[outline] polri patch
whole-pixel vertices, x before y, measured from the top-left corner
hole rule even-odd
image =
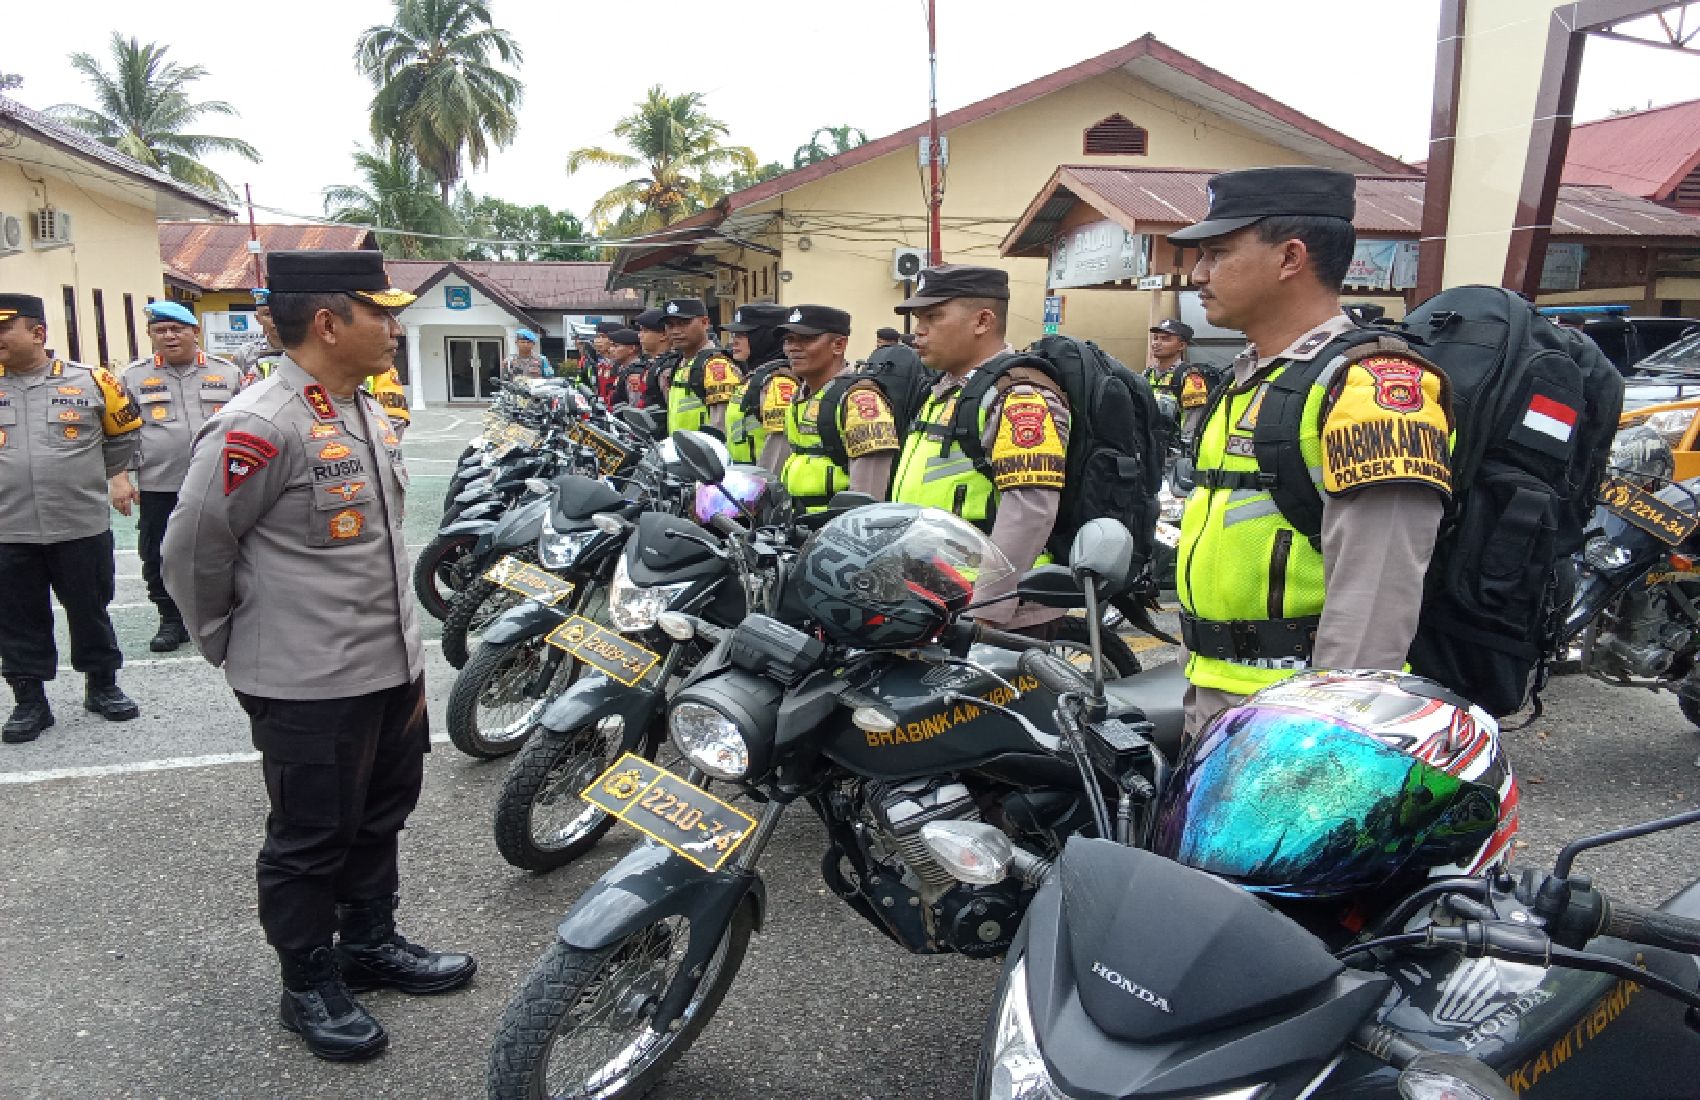
[[[224,493],[227,497],[256,473],[267,465],[267,458],[239,446],[227,446],[222,453]]]
[[[322,421],[334,421],[340,419],[331,399],[321,385],[314,383],[305,387],[302,392],[316,418]]]
[[[357,538],[363,530],[366,517],[358,510],[350,508],[338,512],[330,518],[328,528],[329,536],[332,540],[343,541]]]
[[[277,447],[264,438],[253,434],[241,431],[231,431],[226,433],[226,440],[227,444],[243,447],[253,451],[268,459],[276,457],[279,453]]]

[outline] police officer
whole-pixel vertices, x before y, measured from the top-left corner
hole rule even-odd
[[[283,354],[268,303],[269,291],[265,288],[257,288],[251,291],[256,301],[256,317],[268,341],[265,347],[244,353],[244,386],[250,385],[270,375]],[[412,420],[408,397],[397,368],[393,368],[366,380],[363,385],[383,406],[398,438],[404,438]]]
[[[917,349],[925,365],[943,373],[905,440],[891,494],[892,500],[944,508],[983,528],[1013,566],[1012,576],[975,594],[976,602],[1010,593],[1021,573],[1050,559],[1043,553],[1061,504],[1070,418],[1066,399],[1055,382],[1040,371],[1015,366],[1002,377],[978,412],[982,446],[990,467],[990,477],[964,458],[950,434],[958,394],[970,374],[1010,349],[1005,340],[1009,298],[1008,274],[996,268],[946,264],[919,272],[912,296],[896,308],[912,315],[916,324]],[[975,610],[976,618],[1001,628],[1049,637],[1061,612],[1010,599]]]
[[[784,351],[784,335],[778,327],[788,314],[786,308],[775,304],[756,303],[740,307],[724,329],[729,334],[732,356],[744,376],[728,408],[728,448],[736,461],[758,463],[776,474],[782,469],[786,412],[796,389],[796,380]]]
[[[651,309],[638,314],[633,320],[633,326],[639,334],[642,359],[646,367],[643,379],[642,403],[632,402],[637,408],[666,408],[672,368],[678,357],[671,349],[664,322],[665,314],[661,309]]]
[[[269,378],[250,388],[203,426],[165,542],[165,580],[204,656],[220,667],[249,718],[271,805],[258,864],[259,918],[282,968],[281,1020],[318,1056],[336,1061],[369,1057],[387,1045],[386,1034],[349,991],[385,987],[412,993],[438,993],[464,985],[477,968],[470,955],[436,953],[410,943],[396,931],[398,835],[417,801],[428,747],[421,638],[403,538],[403,508],[408,477],[395,434],[379,403],[360,388],[361,380],[390,369],[401,330],[391,312],[415,299],[390,287],[378,252],[273,252],[268,263],[272,310],[286,353]]]
[[[709,341],[709,324],[705,302],[697,298],[669,299],[664,308],[664,323],[669,344],[680,360],[672,369],[668,392],[668,433],[713,426],[722,433],[726,432],[727,408],[742,377],[728,355]]]
[[[1202,248],[1192,275],[1210,324],[1243,331],[1251,344],[1234,362],[1231,381],[1194,440],[1195,483],[1183,516],[1177,575],[1188,661],[1187,726],[1193,732],[1246,695],[1306,668],[1399,669],[1414,638],[1426,571],[1451,485],[1445,464],[1361,460],[1360,448],[1325,441],[1368,437],[1388,441],[1375,457],[1397,459],[1400,448],[1451,433],[1451,416],[1444,378],[1421,361],[1395,352],[1355,358],[1331,351],[1331,344],[1355,325],[1338,298],[1354,249],[1355,178],[1331,169],[1286,167],[1230,172],[1213,178],[1207,220],[1168,236]],[[1321,533],[1313,545],[1282,515],[1254,456],[1253,432],[1283,371],[1320,360],[1326,364],[1305,400],[1295,443],[1322,497]]]
[[[902,338],[902,334],[892,326],[880,327],[876,332],[876,349],[900,345]]]
[[[1201,366],[1186,362],[1185,355],[1195,333],[1191,326],[1172,318],[1160,321],[1149,329],[1148,361],[1144,376],[1160,400],[1167,398],[1166,405],[1172,404],[1176,430],[1170,441],[1171,449],[1185,440],[1190,440],[1209,403],[1214,381],[1213,374]]]
[[[837,492],[848,490],[867,494],[880,501],[887,498],[893,464],[900,446],[892,411],[884,394],[871,379],[846,377],[845,352],[852,324],[849,313],[822,305],[800,305],[791,309],[780,327],[797,388],[786,415],[786,453],[781,478],[793,500],[804,511],[823,510]],[[829,421],[833,424],[842,453],[835,455],[822,438]]]
[[[638,365],[640,350],[640,341],[637,331],[621,327],[608,334],[609,351],[608,357],[612,370],[612,381],[608,403],[610,407],[626,403],[626,397],[629,391],[629,381]]]
[[[11,686],[17,704],[0,733],[6,743],[30,742],[55,722],[43,686],[56,675],[57,662],[51,594],[64,606],[70,633],[72,666],[86,677],[84,708],[114,722],[137,718],[139,709],[116,684],[123,660],[107,610],[115,589],[114,543],[108,502],[118,503],[120,485],[110,483],[129,466],[138,443],[139,412],[120,381],[106,370],[48,357],[45,304],[38,296],[0,293],[0,671]]]
[[[167,523],[188,468],[192,443],[203,422],[234,398],[240,387],[239,368],[232,361],[205,353],[197,344],[198,324],[192,312],[176,302],[158,301],[146,305],[147,332],[156,352],[129,365],[121,379],[141,410],[140,446],[130,468],[136,476],[133,486],[126,474],[113,481],[113,503],[127,516],[133,502],[139,504],[138,548],[149,598],[159,611],[160,624],[148,647],[155,652],[173,651],[190,639],[179,611],[166,590],[160,572],[160,549]]]
[[[500,378],[505,381],[553,377],[553,368],[546,358],[537,352],[537,338],[535,333],[526,327],[517,331],[515,335],[516,352],[503,361],[500,368]]]

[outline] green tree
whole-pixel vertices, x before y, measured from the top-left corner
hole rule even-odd
[[[371,104],[371,130],[375,141],[411,146],[420,162],[439,180],[439,197],[446,207],[468,164],[474,169],[487,164],[491,151],[511,144],[517,133],[522,82],[500,66],[519,66],[523,52],[507,31],[494,27],[489,5],[481,0],[393,0],[393,23],[370,27],[359,36],[356,48],[356,65],[377,89]]]
[[[788,171],[784,165],[778,162],[771,162],[748,171],[740,168],[735,169],[723,176],[705,173],[704,180],[704,189],[717,197],[751,187]]]
[[[659,86],[653,86],[634,111],[615,126],[614,133],[634,152],[626,154],[592,146],[571,151],[565,168],[570,175],[588,167],[606,167],[645,173],[608,191],[589,208],[589,219],[599,230],[618,225],[622,234],[646,232],[669,225],[712,204],[724,191],[714,189],[712,172],[720,167],[756,171],[758,160],[748,147],[721,144],[728,135],[726,124],[705,114],[702,94],[693,92],[670,96]]]
[[[0,72],[0,92],[9,92],[21,87],[24,79],[22,75],[10,73]]]
[[[545,205],[521,206],[493,196],[474,197],[464,188],[456,201],[469,236],[517,243],[495,245],[474,243],[463,253],[464,258],[482,260],[552,261],[593,260],[598,251],[592,246],[559,244],[555,242],[581,239],[585,233],[579,219],[567,211],[554,211]]]
[[[230,153],[256,163],[262,158],[255,148],[240,139],[189,132],[205,115],[237,116],[235,108],[223,101],[193,101],[188,88],[208,72],[200,65],[182,66],[167,60],[168,47],[153,43],[143,44],[114,31],[109,43],[110,71],[89,53],[73,53],[70,66],[85,78],[95,93],[95,108],[64,103],[48,109],[55,118],[126,155],[187,184],[228,197],[235,193],[227,182],[199,159],[211,153]]]
[[[459,240],[441,240],[427,235],[458,236],[463,229],[453,210],[440,197],[438,180],[406,147],[390,145],[371,150],[356,150],[353,163],[364,182],[326,187],[323,191],[324,210],[333,221],[405,231],[379,235],[384,254],[407,259],[452,259],[460,252]]]
[[[846,124],[834,127],[823,127],[815,129],[807,143],[797,148],[793,160],[793,168],[800,168],[848,151],[867,142],[868,138],[864,131]]]

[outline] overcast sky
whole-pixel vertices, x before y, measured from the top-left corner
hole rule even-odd
[[[710,7],[550,0],[489,0],[495,18],[523,47],[525,94],[518,140],[468,181],[476,191],[583,213],[594,198],[621,180],[621,172],[563,173],[565,153],[582,145],[617,145],[611,129],[650,85],[705,93],[709,111],[729,124],[732,142],[751,145],[762,161],[785,162],[816,127],[850,123],[877,137],[923,120],[927,109],[927,69],[924,0],[868,0],[847,4],[800,0],[735,0]],[[1413,160],[1426,156],[1439,0],[1217,0],[1195,3],[1107,0],[941,0],[938,19],[940,108],[948,111],[1123,44],[1146,33],[1382,151]],[[232,184],[252,183],[255,203],[298,215],[319,216],[324,185],[355,182],[350,157],[367,135],[370,86],[353,70],[352,45],[361,30],[388,17],[390,0],[298,0],[294,4],[140,8],[131,0],[79,0],[61,5],[8,0],[0,68],[26,77],[17,97],[30,106],[92,101],[66,59],[80,49],[105,59],[111,31],[169,44],[175,61],[205,65],[210,74],[194,88],[202,98],[228,100],[242,117],[210,120],[205,129],[247,139],[266,157],[259,165],[221,156],[211,162]],[[1700,58],[1596,39],[1589,44],[1578,103],[1579,118],[1599,118],[1614,108],[1678,102],[1700,90]],[[260,220],[289,220],[262,210]]]

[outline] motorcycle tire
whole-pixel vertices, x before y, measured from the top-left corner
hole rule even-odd
[[[563,660],[540,698],[512,698],[515,691],[535,678],[550,649],[543,635],[508,643],[483,644],[454,681],[446,708],[446,723],[450,740],[459,750],[474,758],[491,759],[516,753],[532,735],[546,706],[572,683],[581,667],[576,660]],[[525,707],[507,721],[492,721],[486,713],[501,700]]]
[[[1106,680],[1135,675],[1142,671],[1142,664],[1125,638],[1111,628],[1100,629],[1100,644],[1104,660]],[[1059,654],[1074,663],[1084,665],[1083,671],[1089,670],[1089,629],[1085,618],[1066,614],[1059,622],[1053,642],[1066,653]]]
[[[612,717],[599,720],[595,725],[559,732],[538,729],[516,756],[502,784],[494,809],[494,835],[498,851],[511,866],[539,873],[552,871],[572,862],[595,846],[617,819],[579,799],[578,794],[626,751],[642,752],[648,731],[627,729],[624,720]],[[574,813],[564,825],[553,824],[545,812],[559,803]],[[618,722],[616,741],[606,723]]]
[[[457,671],[465,666],[471,655],[470,640],[504,613],[523,601],[524,597],[481,577],[451,598],[447,615],[443,618],[442,651],[445,658]],[[535,564],[536,554],[534,549],[526,548],[509,556]]]
[[[477,535],[469,534],[437,535],[423,549],[416,560],[413,573],[414,590],[422,609],[440,621],[448,614],[450,598],[462,583],[453,567],[473,549],[477,541]]]
[[[1692,699],[1679,693],[1677,697],[1680,711],[1691,724],[1700,727],[1700,700]]]
[[[689,934],[685,917],[662,919],[608,947],[584,952],[557,941],[539,960],[507,1006],[489,1056],[486,1093],[490,1100],[541,1100],[546,1097],[596,1096],[602,1100],[638,1100],[650,1092],[670,1066],[687,1051],[714,1015],[740,969],[755,922],[755,903],[748,899],[735,912],[675,1030],[657,1033],[644,1022],[643,1013],[668,986],[682,961]],[[559,1081],[549,1071],[565,1042],[579,1049]],[[636,1003],[648,1003],[625,1020],[608,1019],[607,1007]],[[611,1065],[619,1067],[612,1076],[596,1076]]]

